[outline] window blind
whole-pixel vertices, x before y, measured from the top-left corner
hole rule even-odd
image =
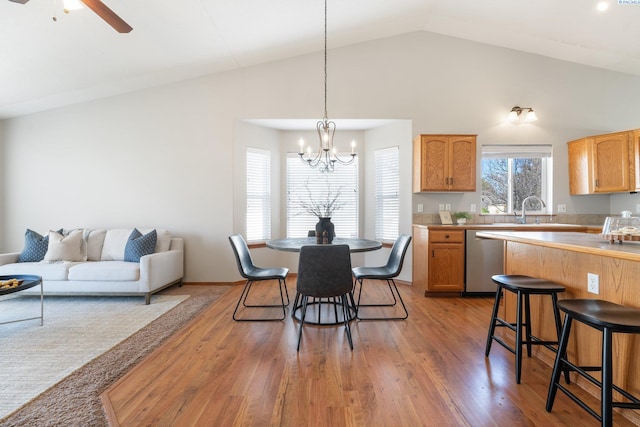
[[[375,151],[375,234],[377,240],[396,240],[399,232],[399,151],[398,146],[381,149]]]
[[[248,148],[246,162],[246,233],[247,241],[256,241],[271,239],[271,174],[270,170],[271,160],[271,154],[269,151],[255,148]]]
[[[288,153],[286,161],[287,209],[287,237],[306,237],[309,230],[315,230],[315,225],[318,221],[318,217],[307,211],[300,205],[312,201],[323,204],[337,196],[336,201],[340,207],[331,214],[331,222],[335,224],[335,236],[350,238],[358,237],[359,224],[358,187],[358,158],[351,165],[337,165],[332,173],[322,173],[317,169],[310,168],[306,163],[302,162],[296,153]]]

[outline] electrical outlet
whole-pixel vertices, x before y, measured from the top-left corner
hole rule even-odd
[[[566,213],[566,204],[558,204],[557,207],[557,212],[560,213]]]
[[[444,211],[445,209],[445,204],[441,203],[439,205],[439,211]]]
[[[451,204],[445,204],[445,210],[447,211],[451,211]]]
[[[588,278],[587,289],[589,293],[598,294],[599,294],[599,276],[598,274],[588,273]]]
[[[476,212],[476,204],[473,204],[473,202],[470,206],[470,212]]]
[[[636,213],[640,213],[640,204],[636,204]]]
[[[418,213],[423,213],[424,211],[424,205],[421,203],[420,202],[417,206],[417,209]]]

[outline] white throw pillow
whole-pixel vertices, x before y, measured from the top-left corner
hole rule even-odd
[[[128,239],[134,228],[128,229],[109,229],[106,233],[100,259],[102,261],[123,261],[125,249]]]
[[[83,234],[82,230],[73,230],[66,235],[53,231],[49,231],[49,243],[47,252],[44,258],[45,261],[82,261],[86,260],[83,248]]]
[[[86,229],[84,233],[84,238],[87,243],[87,259],[90,261],[100,261],[105,239],[106,233],[106,229]]]

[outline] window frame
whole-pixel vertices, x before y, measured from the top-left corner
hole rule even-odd
[[[400,223],[399,219],[400,205],[400,151],[398,146],[391,146],[378,149],[374,151],[375,188],[374,192],[375,206],[375,236],[376,240],[387,241],[395,241],[399,235]]]
[[[481,181],[484,181],[484,163],[485,159],[507,159],[508,182],[507,208],[505,212],[491,212],[482,214],[497,215],[517,215],[521,214],[522,206],[514,206],[513,193],[514,159],[526,159],[537,158],[542,159],[540,175],[541,180],[539,197],[545,202],[546,206],[539,210],[527,210],[527,213],[542,215],[552,213],[553,199],[553,146],[549,144],[523,145],[514,144],[504,145],[494,145],[488,144],[481,147],[481,158],[480,162],[481,172]],[[482,187],[481,189],[481,198],[484,196]],[[485,203],[481,203],[482,208]]]
[[[247,147],[245,155],[246,173],[245,187],[246,195],[246,210],[245,233],[247,242],[256,242],[265,241],[271,238],[272,229],[271,218],[272,201],[271,192],[271,151],[261,148]],[[261,215],[256,215],[257,224],[253,224],[252,217],[255,210],[251,207],[257,205],[261,206]],[[255,205],[251,201],[257,202]]]
[[[327,191],[331,190],[333,196],[339,189],[342,201],[347,203],[332,213],[336,236],[348,238],[358,238],[360,227],[360,192],[359,163],[357,157],[351,165],[336,165],[334,172],[321,172],[302,161],[297,153],[287,153],[285,161],[285,178],[286,198],[285,202],[286,238],[306,237],[308,232],[315,229],[315,224],[319,221],[317,216],[309,213],[300,207],[300,201],[309,201],[309,194],[321,194],[313,200],[322,202],[326,201]],[[327,179],[330,183],[327,189]],[[348,179],[344,175],[348,175]]]

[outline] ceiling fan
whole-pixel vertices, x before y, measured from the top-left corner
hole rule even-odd
[[[128,24],[100,0],[79,0],[84,4],[120,33],[129,33],[133,28]],[[10,1],[22,4],[26,3],[30,0],[8,0]]]

